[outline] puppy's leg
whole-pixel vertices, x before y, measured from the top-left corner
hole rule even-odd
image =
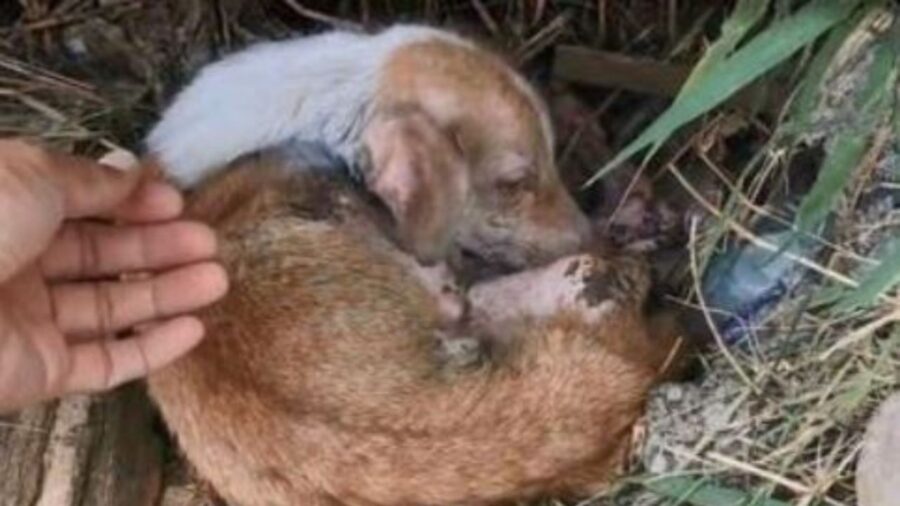
[[[596,335],[605,350],[662,375],[677,370],[677,365],[688,350],[674,314],[644,315],[644,306],[649,293],[650,277],[647,264],[638,257],[621,257],[605,258],[597,255],[583,254],[564,258],[545,267],[524,272],[476,285],[469,293],[471,319],[475,328],[482,329],[501,345],[511,344],[508,330],[511,326],[524,321],[544,319],[563,313],[573,315],[584,323],[602,328]]]
[[[641,306],[649,289],[649,278],[643,265],[636,261],[621,262],[608,260],[597,255],[581,254],[563,258],[543,267],[526,271],[475,285],[470,289],[468,297],[473,325],[495,335],[501,335],[510,324],[530,319],[544,320],[562,312],[575,313],[585,324],[599,324],[605,321],[613,310]]]

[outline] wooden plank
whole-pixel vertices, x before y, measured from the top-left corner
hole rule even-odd
[[[154,431],[154,413],[142,387],[137,384],[131,384],[103,396],[75,396],[0,419],[0,505],[5,506],[133,506],[152,506],[158,503],[162,487],[162,440]]]
[[[553,69],[553,76],[558,79],[576,84],[616,89],[665,97],[674,98],[689,75],[692,67],[670,64],[649,59],[634,58],[623,54],[598,50],[580,46],[558,45],[555,50]],[[788,96],[781,87],[754,84],[737,93],[727,104],[754,112],[760,110],[774,114],[779,113]]]
[[[162,489],[163,442],[154,427],[155,413],[142,385],[134,384],[129,388],[98,398],[92,407],[91,422],[93,438],[88,457],[90,469],[85,486],[85,496],[81,504],[94,505],[107,505],[152,506],[158,502]]]
[[[49,442],[49,435],[53,424],[55,411],[54,406],[42,406],[26,410],[16,415],[0,417],[0,492],[0,504],[5,506],[26,505],[33,505],[39,496],[43,470],[43,456]]]
[[[690,73],[690,67],[678,66],[647,59],[637,59],[621,54],[597,50],[579,46],[559,45],[555,50],[553,74],[557,78],[577,84],[611,88],[619,88],[631,91],[666,97],[674,97]]]

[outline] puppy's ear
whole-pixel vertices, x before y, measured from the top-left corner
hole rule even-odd
[[[452,242],[469,194],[469,178],[468,169],[455,141],[448,135],[421,109],[411,106],[376,112],[364,133],[363,140],[368,153],[368,166],[364,168],[366,184],[370,191],[379,197],[393,215],[402,245],[422,263],[430,264],[444,257]]]

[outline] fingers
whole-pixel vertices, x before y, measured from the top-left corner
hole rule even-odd
[[[181,214],[184,204],[181,194],[171,185],[154,181],[148,181],[140,186],[124,203],[110,213],[113,217],[132,223],[162,221],[174,219]]]
[[[175,219],[183,210],[183,201],[177,190],[171,186],[160,182],[153,182],[150,169],[133,169],[125,171],[84,158],[51,151],[20,140],[0,140],[0,216],[9,217],[0,232],[0,280],[6,279],[24,266],[35,260],[51,241],[63,220],[87,217],[111,217],[130,222],[149,222]]]
[[[85,278],[112,275],[128,271],[155,270],[209,259],[216,254],[216,238],[211,229],[203,224],[192,222],[177,222],[155,225],[133,226],[113,226],[82,222],[73,222],[66,225],[41,258],[40,265],[45,276],[51,280]]]
[[[93,392],[111,389],[124,383],[147,375],[169,364],[195,347],[201,340],[204,334],[202,323],[194,317],[186,316],[173,319],[154,326],[141,333],[122,340],[99,340],[74,345],[71,349],[71,367],[63,388],[64,392]]]
[[[67,335],[86,336],[116,332],[142,322],[190,312],[210,304],[221,298],[227,290],[227,279],[223,267],[211,262],[207,262],[184,267],[143,280],[127,282],[70,283],[52,287],[50,293],[57,325],[61,332]]]

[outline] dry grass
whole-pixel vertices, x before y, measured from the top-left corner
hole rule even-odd
[[[876,404],[900,385],[900,304],[889,291],[874,304],[842,312],[816,302],[822,293],[858,285],[866,269],[877,263],[881,247],[899,228],[900,148],[888,133],[870,147],[834,210],[829,226],[812,238],[817,248],[787,252],[802,284],[753,330],[749,346],[729,347],[717,340],[704,355],[704,374],[694,383],[664,387],[652,400],[648,423],[650,435],[633,476],[597,504],[648,505],[667,504],[850,505],[855,503],[853,472],[864,424]],[[549,80],[547,57],[555,44],[577,44],[678,63],[695,63],[727,15],[728,6],[716,1],[640,0],[460,0],[382,1],[220,0],[24,0],[0,4],[0,134],[37,137],[62,148],[90,154],[117,145],[138,149],[141,136],[174,89],[204,61],[253,41],[331,26],[365,30],[397,20],[420,20],[464,30],[503,50],[532,77],[546,84]],[[678,301],[688,307],[704,307],[713,302],[698,296],[698,278],[726,239],[736,239],[767,250],[779,247],[755,228],[761,217],[790,222],[796,203],[787,197],[808,186],[822,158],[817,154],[847,122],[847,97],[868,49],[864,36],[844,49],[846,63],[829,80],[831,95],[821,102],[802,136],[808,144],[778,139],[779,119],[718,110],[671,139],[647,168],[661,198],[671,199],[687,218],[680,257],[669,280]],[[665,101],[619,90],[578,90],[584,100],[596,106],[592,116],[610,134],[609,147],[619,149],[661,111]],[[787,87],[803,76],[783,68],[777,75]],[[580,149],[575,141],[566,150]]]

